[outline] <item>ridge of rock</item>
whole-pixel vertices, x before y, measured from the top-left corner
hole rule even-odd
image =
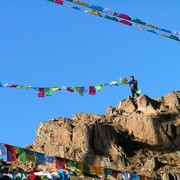
[[[31,146],[27,146],[26,148],[39,152],[94,165],[98,165],[122,171],[127,171],[156,178],[161,178],[169,176],[179,176],[180,162],[180,158],[175,152],[180,149],[180,91],[173,91],[160,98],[152,99],[143,93],[138,97],[134,99],[128,97],[122,101],[115,107],[108,107],[105,115],[95,114],[91,113],[87,114],[79,113],[73,115],[72,119],[64,118],[51,119],[47,122],[41,122],[37,132],[35,141]],[[49,170],[55,167],[48,166]]]

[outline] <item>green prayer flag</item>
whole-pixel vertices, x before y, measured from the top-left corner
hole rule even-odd
[[[137,23],[140,24],[145,25],[146,23],[138,19],[133,19],[132,21]]]
[[[45,92],[46,96],[52,96],[52,94],[50,88],[45,88]]]
[[[180,41],[178,38],[179,37],[173,36],[175,35],[170,35],[169,38],[179,41]]]
[[[106,168],[104,168],[104,177],[107,178],[108,176],[108,169]]]
[[[24,89],[24,87],[25,86],[22,85],[18,86],[19,88]]]
[[[17,147],[17,150],[20,157],[20,161],[23,162],[27,162],[26,156],[23,149],[19,147]]]
[[[47,1],[54,2],[54,0],[53,0],[49,0]]]
[[[103,88],[103,87],[99,85],[100,86],[95,86],[95,88],[97,91],[101,91]]]
[[[141,94],[141,89],[137,89],[139,90],[136,90],[136,94],[139,94],[137,95]]]
[[[111,17],[107,15],[104,17],[110,20],[117,21],[118,23],[118,19],[114,17]]]

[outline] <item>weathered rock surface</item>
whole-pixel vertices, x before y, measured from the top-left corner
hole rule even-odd
[[[132,99],[129,97],[121,102],[115,107],[108,107],[105,115],[93,114],[85,114],[81,113],[73,115],[72,119],[62,118],[53,119],[47,122],[42,122],[37,131],[36,138],[30,149],[40,152],[90,164],[103,166],[109,168],[131,172],[141,175],[164,179],[171,179],[175,177],[174,179],[179,179],[180,169],[180,156],[174,152],[180,149],[180,91],[174,91],[161,98],[152,99],[144,94],[140,95],[138,98]],[[48,169],[53,169],[54,167],[49,166]]]

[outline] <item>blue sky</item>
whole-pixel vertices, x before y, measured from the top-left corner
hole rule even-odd
[[[32,0],[30,1],[19,0],[15,1],[0,1],[0,20],[1,24],[0,33],[0,82],[5,83],[38,86],[83,86],[96,85],[116,80],[134,75],[138,82],[144,93],[153,98],[159,97],[172,91],[180,88],[179,82],[180,52],[179,50],[180,42],[165,38],[131,27],[68,8],[43,0]],[[122,86],[118,87],[107,87],[95,96],[86,95],[82,97],[76,92],[72,94],[67,91],[62,91],[54,92],[52,97],[38,98],[35,90],[28,90],[0,88],[0,95],[1,133],[0,142],[24,147],[27,144],[31,144],[35,139],[36,131],[41,121],[47,121],[52,118],[63,117],[71,118],[73,114],[81,112],[84,113],[91,113],[104,114],[108,106],[116,106],[122,100],[131,94],[128,86]],[[168,29],[180,31],[180,16],[179,12],[180,0],[175,0],[171,2],[168,0],[152,2],[151,0],[142,1],[142,0],[131,1],[124,0],[120,1],[116,0],[105,1],[99,0],[86,0],[91,4],[109,8],[154,25]]]

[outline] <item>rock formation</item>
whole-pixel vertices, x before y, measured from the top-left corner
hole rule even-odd
[[[35,141],[31,146],[27,146],[28,149],[43,153],[94,165],[98,165],[122,171],[126,171],[146,176],[164,179],[180,179],[180,156],[176,153],[180,148],[180,91],[174,91],[160,98],[152,99],[144,94],[134,99],[128,97],[122,101],[115,107],[108,107],[105,115],[93,114],[92,113],[88,114],[79,113],[73,115],[72,119],[64,118],[51,119],[47,122],[41,122],[37,132]],[[42,169],[51,169],[55,168],[50,166],[48,167],[39,167]]]

